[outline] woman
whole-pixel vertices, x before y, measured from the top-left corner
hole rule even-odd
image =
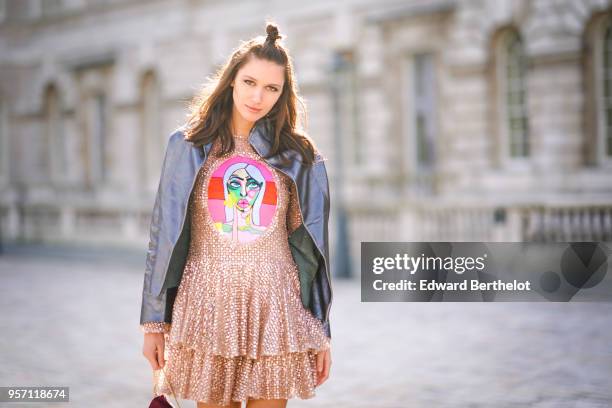
[[[312,398],[315,388],[328,378],[331,361],[331,338],[329,324],[331,297],[328,242],[329,188],[324,162],[311,140],[300,130],[296,107],[300,100],[295,90],[292,64],[275,26],[267,24],[267,38],[259,37],[241,44],[211,83],[193,102],[191,115],[185,127],[175,132],[169,139],[152,216],[149,247],[145,272],[140,323],[145,334],[143,352],[154,370],[165,368],[158,384],[159,393],[174,393],[176,397],[195,400],[198,407],[241,407],[241,400],[249,407],[285,407],[290,397]]]

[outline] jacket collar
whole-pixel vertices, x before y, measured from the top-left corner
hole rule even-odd
[[[272,146],[274,138],[272,131],[272,125],[270,120],[266,118],[256,122],[252,128],[249,135],[249,141],[251,145],[258,152],[261,157],[266,156],[270,153]]]

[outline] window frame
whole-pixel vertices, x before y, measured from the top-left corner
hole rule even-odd
[[[605,96],[603,92],[604,80],[603,76],[605,70],[603,53],[605,45],[605,38],[607,29],[609,28],[611,37],[610,42],[612,46],[612,15],[607,15],[598,22],[593,39],[593,64],[592,73],[594,76],[593,96],[595,100],[595,130],[596,136],[595,145],[595,164],[608,168],[612,168],[612,154],[608,155],[606,152],[607,147],[606,132],[606,116],[604,102]],[[612,137],[609,144],[612,151]],[[612,76],[609,80],[612,88]],[[612,120],[608,127],[612,128]],[[612,68],[612,54],[610,62]],[[609,107],[612,109],[612,102]],[[612,100],[612,91],[610,97]]]
[[[439,94],[439,85],[438,80],[439,76],[438,52],[434,49],[421,49],[408,52],[403,55],[400,71],[401,78],[402,108],[401,107],[403,149],[406,159],[402,161],[404,165],[404,171],[411,181],[420,183],[423,181],[433,188],[433,181],[430,177],[436,172],[440,163],[439,161],[441,133],[441,128],[438,122],[440,113]],[[419,152],[417,118],[419,109],[427,111],[417,99],[416,77],[417,73],[417,57],[426,55],[430,58],[431,66],[430,74],[431,86],[429,103],[431,108],[428,119],[431,127],[429,131],[431,135],[429,138],[432,149],[429,164],[421,165],[419,159]],[[422,176],[426,179],[421,180]]]
[[[503,31],[499,36],[496,43],[495,50],[496,63],[495,66],[495,77],[497,93],[496,98],[496,107],[498,120],[497,125],[500,144],[499,148],[500,162],[503,167],[517,170],[529,168],[535,153],[534,148],[534,143],[530,129],[531,124],[529,112],[528,61],[524,42],[519,30],[508,28]],[[526,139],[525,143],[527,152],[525,155],[513,156],[511,150],[511,146],[513,142],[511,133],[509,120],[508,89],[508,42],[510,36],[514,36],[520,42],[522,50],[522,73],[520,73],[522,85],[522,105],[524,125],[524,132],[522,137]]]

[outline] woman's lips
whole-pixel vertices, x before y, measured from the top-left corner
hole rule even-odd
[[[238,206],[242,208],[244,208],[248,206],[248,201],[244,199],[240,199],[238,202]]]
[[[261,111],[261,109],[256,109],[251,107],[247,105],[244,105],[252,112],[257,113]]]

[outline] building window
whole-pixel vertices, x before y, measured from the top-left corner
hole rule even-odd
[[[362,144],[360,127],[358,126],[359,114],[357,99],[357,74],[355,62],[355,53],[351,50],[338,51],[334,54],[333,75],[333,83],[335,107],[334,110],[334,117],[336,121],[336,130],[337,136],[341,145],[339,148],[345,165],[353,168],[362,164],[363,160],[362,153],[363,148]]]
[[[107,96],[102,92],[93,94],[90,100],[89,113],[90,147],[91,179],[92,183],[100,183],[107,181],[107,171],[105,159],[106,153],[106,144],[108,124],[107,111]]]
[[[66,154],[65,132],[63,130],[63,125],[62,112],[60,100],[56,87],[50,85],[45,92],[45,139],[47,142],[45,153],[48,157],[48,163],[50,164],[49,175],[54,181],[60,181],[65,178],[67,169]]]
[[[436,56],[434,52],[409,53],[402,61],[401,76],[400,76],[402,107],[401,115],[402,123],[402,141],[403,149],[396,153],[401,154],[403,165],[403,171],[407,179],[406,187],[410,194],[421,195],[431,195],[437,192],[436,172],[439,149],[438,103],[437,92],[437,69]]]
[[[610,167],[612,163],[612,14],[608,12],[599,12],[593,14],[585,26],[585,45],[583,50],[584,84],[584,90],[586,95],[584,113],[585,127],[583,151],[585,164],[590,165]]]
[[[510,158],[525,158],[530,156],[530,147],[527,102],[526,60],[523,43],[518,33],[514,30],[507,30],[500,38],[498,50],[498,76],[501,132],[502,136],[504,156]]]
[[[414,153],[410,156],[414,157],[417,166],[417,170],[426,171],[432,170],[435,166],[436,156],[436,119],[435,72],[433,55],[430,53],[414,54],[413,61],[413,68],[412,105],[413,129],[414,141],[411,143]]]
[[[162,139],[163,135],[161,131],[162,126],[160,96],[159,88],[157,79],[154,73],[149,72],[143,76],[141,92],[141,143],[143,153],[141,164],[141,178],[144,183],[151,191],[155,190],[157,186],[166,143]]]

